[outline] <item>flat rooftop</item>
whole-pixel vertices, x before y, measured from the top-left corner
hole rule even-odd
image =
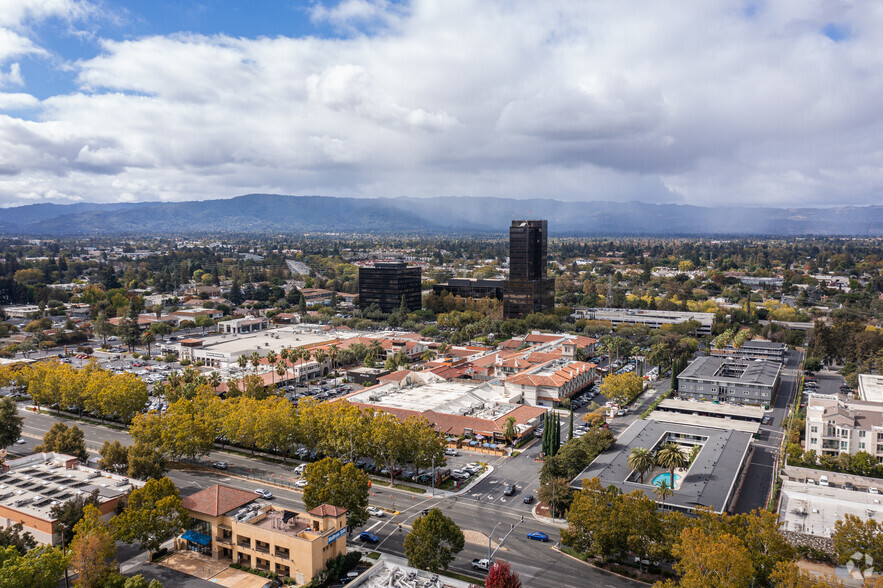
[[[369,404],[382,407],[404,409],[420,412],[429,411],[445,414],[453,414],[495,420],[516,409],[521,405],[510,404],[504,395],[505,387],[486,383],[481,384],[440,381],[423,384],[403,385],[397,382],[379,385],[347,396],[347,401]]]
[[[717,356],[702,356],[697,358],[685,368],[677,378],[692,378],[722,382],[774,386],[778,378],[782,366],[777,362],[765,360],[734,360]]]
[[[808,534],[823,537],[831,537],[836,521],[843,519],[846,514],[852,514],[865,521],[871,518],[880,521],[883,517],[883,495],[870,493],[866,491],[848,490],[839,488],[818,486],[794,480],[783,480],[781,490],[782,496],[779,512],[780,521],[783,530]],[[821,476],[827,472],[820,471]]]
[[[759,431],[760,426],[759,422],[726,418],[722,416],[711,416],[688,414],[655,410],[647,418],[661,422],[727,429],[744,432],[754,435]]]
[[[658,409],[676,412],[691,412],[706,413],[711,415],[730,416],[749,419],[761,420],[765,413],[764,409],[760,406],[721,404],[716,404],[712,402],[702,402],[693,400],[671,399],[666,399],[658,404]]]
[[[143,486],[143,482],[123,477],[80,465],[70,469],[65,468],[65,463],[75,458],[55,453],[37,453],[8,463],[11,469],[0,475],[0,506],[43,520],[54,520],[49,513],[53,507],[79,496],[87,495],[97,490],[100,503],[117,498],[137,487]]]
[[[636,421],[621,434],[612,448],[598,456],[573,482],[574,486],[581,487],[582,479],[598,477],[604,486],[615,485],[624,493],[640,490],[652,500],[658,500],[653,492],[652,475],[645,475],[644,484],[630,480],[633,471],[628,465],[628,455],[632,449],[638,447],[654,449],[671,436],[679,436],[688,444],[692,438],[702,443],[702,448],[680,482],[680,486],[665,503],[686,510],[693,510],[699,506],[706,506],[721,513],[727,506],[749,449],[751,434],[741,431],[646,419]]]
[[[694,320],[704,323],[712,323],[714,319],[714,313],[689,312],[685,311],[644,310],[634,309],[602,308],[576,308],[575,310],[594,314],[596,320],[624,320],[644,322],[683,322],[689,320]]]
[[[883,375],[859,374],[858,379],[859,379],[858,392],[859,398],[864,401],[875,402],[879,402],[883,403]]]
[[[271,350],[277,351],[285,347],[298,347],[324,344],[335,340],[337,338],[326,334],[319,334],[296,330],[289,328],[280,328],[245,334],[224,334],[208,337],[203,340],[202,350],[231,355],[237,355],[257,351],[262,355]]]

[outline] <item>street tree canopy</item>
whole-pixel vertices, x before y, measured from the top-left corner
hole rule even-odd
[[[309,466],[306,471],[306,479],[308,483],[303,496],[305,506],[309,510],[325,504],[348,509],[348,525],[350,529],[363,525],[369,518],[367,511],[370,482],[368,475],[351,463],[344,465],[338,458],[325,458]]]
[[[414,521],[412,531],[405,537],[404,546],[409,565],[435,573],[445,570],[453,559],[455,554],[460,552],[466,543],[463,533],[457,525],[437,508],[432,508],[428,514],[418,518]]]

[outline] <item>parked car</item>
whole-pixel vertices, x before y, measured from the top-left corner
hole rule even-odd
[[[764,415],[762,418],[761,424],[764,425],[769,425],[772,421],[772,417],[769,415]]]
[[[844,487],[844,489],[849,490],[853,490],[855,489],[853,484],[850,482],[845,482]]]
[[[548,542],[549,537],[546,533],[540,532],[536,532],[527,533],[527,538],[533,540],[544,542]]]
[[[385,515],[384,511],[376,507],[370,506],[365,510],[367,511],[369,515],[378,517],[382,517]]]
[[[533,500],[534,500],[534,496],[530,494],[529,494],[524,497],[523,502],[523,503],[528,504],[532,504]]]
[[[360,533],[359,538],[360,540],[372,543],[379,543],[379,536],[371,532],[365,531]]]
[[[266,499],[271,499],[273,498],[273,494],[269,491],[264,489],[259,488],[254,490],[254,493]]]
[[[445,449],[444,454],[448,456],[460,456],[459,451],[453,448],[449,448]]]
[[[506,496],[512,496],[515,492],[515,486],[511,484],[507,484],[504,488],[503,493]]]
[[[25,442],[26,442],[24,438],[19,438],[16,440],[16,444],[25,444]]]

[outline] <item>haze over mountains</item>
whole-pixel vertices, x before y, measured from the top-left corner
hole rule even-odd
[[[0,234],[56,236],[140,234],[290,233],[339,232],[364,233],[420,233],[503,234],[513,218],[547,218],[552,235],[830,235],[883,236],[883,206],[819,208],[786,208],[710,207],[632,202],[565,202],[548,199],[527,199],[451,197],[417,198],[351,198],[250,194],[227,199],[184,202],[155,202],[112,204],[40,204],[0,209]]]

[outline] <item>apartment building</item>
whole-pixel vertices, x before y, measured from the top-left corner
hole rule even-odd
[[[218,560],[232,560],[242,565],[294,579],[296,585],[308,584],[318,572],[324,569],[326,561],[346,552],[347,517],[345,509],[324,504],[305,513],[281,509],[270,504],[254,493],[222,485],[215,485],[184,498],[181,503],[190,512],[191,526],[176,541],[176,549],[197,551]]]
[[[570,360],[564,358],[560,358],[545,362],[508,377],[504,381],[505,388],[512,396],[521,396],[523,403],[532,406],[558,406],[564,399],[569,398],[592,383],[597,379],[596,364]]]
[[[729,357],[744,360],[764,359],[781,363],[785,361],[785,353],[788,347],[783,343],[778,343],[769,341],[755,340],[745,341],[743,345],[737,348],[730,345],[721,349],[716,349],[712,348],[711,353],[715,355]]]
[[[854,454],[859,451],[864,451],[875,457],[879,463],[883,463],[883,403],[848,400],[844,395],[824,395],[810,394],[808,399],[805,430],[806,450],[815,450],[818,456],[825,455],[835,457],[842,453]]]
[[[717,356],[705,356],[695,359],[678,377],[678,394],[680,398],[697,400],[764,405],[770,403],[774,397],[779,383],[781,364],[774,361],[763,360],[745,361]]]

